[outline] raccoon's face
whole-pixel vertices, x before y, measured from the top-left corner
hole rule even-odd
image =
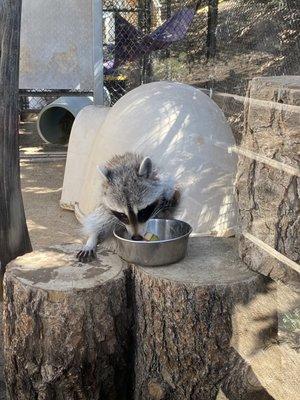
[[[110,211],[113,216],[117,218],[120,223],[125,226],[129,234],[133,240],[142,240],[146,232],[147,221],[159,211],[162,203],[163,187],[156,174],[152,169],[152,161],[147,157],[141,161],[136,165],[119,165],[114,168],[101,168],[101,172],[105,179],[103,186],[103,202]]]

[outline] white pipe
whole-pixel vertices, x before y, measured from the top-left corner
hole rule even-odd
[[[88,97],[61,97],[43,108],[38,117],[37,126],[38,132],[41,138],[47,143],[66,145],[68,143],[71,130],[75,118],[80,111],[85,107],[92,104],[92,99]]]

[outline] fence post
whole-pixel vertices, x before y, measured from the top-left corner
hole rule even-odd
[[[152,74],[153,76],[152,65],[152,58],[151,54],[147,54],[149,55],[144,55],[142,61],[142,83],[147,83],[151,82]],[[145,2],[144,19],[144,27],[146,35],[151,33],[152,23],[152,0],[146,0]]]
[[[94,105],[104,105],[104,93],[103,88],[104,84],[103,67],[103,0],[92,0],[92,9],[93,31],[93,61],[94,83],[94,89],[93,87],[94,94]]]
[[[208,3],[208,9],[207,42],[207,59],[214,57],[216,54],[216,30],[218,22],[218,0],[209,0]]]

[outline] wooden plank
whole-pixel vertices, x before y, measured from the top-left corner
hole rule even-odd
[[[291,175],[297,176],[300,177],[300,169],[281,162],[275,160],[260,154],[258,154],[254,152],[244,148],[236,146],[233,146],[228,148],[228,152],[230,153],[234,152],[236,153],[265,164],[270,166],[281,171],[283,171]]]
[[[273,248],[254,236],[249,233],[245,232],[242,233],[245,238],[249,240],[263,250],[269,255],[281,262],[285,264],[289,267],[296,271],[296,272],[300,274],[300,265],[282,254]]]

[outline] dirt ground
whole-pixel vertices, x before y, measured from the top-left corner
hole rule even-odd
[[[38,248],[55,244],[75,242],[80,242],[80,225],[76,219],[73,212],[64,210],[60,208],[59,204],[62,188],[65,161],[53,161],[51,162],[43,162],[39,163],[25,162],[21,163],[21,174],[22,190],[28,228],[30,233],[31,242],[34,248]]]
[[[34,249],[50,245],[81,241],[80,225],[75,217],[73,212],[64,210],[59,205],[62,189],[67,148],[63,146],[57,146],[43,143],[37,132],[36,119],[34,116],[27,121],[20,123],[20,142],[21,164],[21,179],[22,191],[28,228],[30,233],[31,242]],[[50,160],[42,162],[34,158],[59,152],[61,155],[59,160]]]

